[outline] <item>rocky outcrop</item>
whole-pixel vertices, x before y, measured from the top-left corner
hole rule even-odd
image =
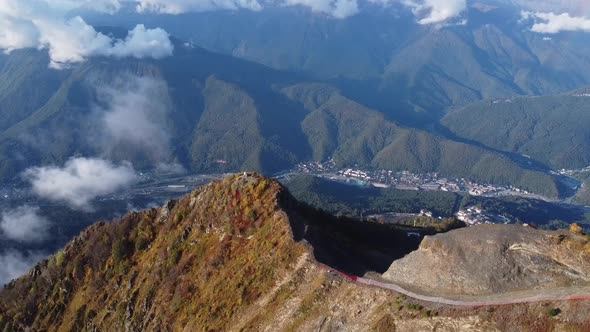
[[[425,238],[418,250],[393,263],[383,277],[393,282],[424,294],[430,294],[446,296],[477,295],[486,295],[534,289],[547,289],[590,284],[590,244],[587,237],[564,231],[551,232],[518,225],[482,225]]]

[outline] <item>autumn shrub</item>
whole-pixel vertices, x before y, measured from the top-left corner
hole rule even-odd
[[[149,242],[147,238],[143,235],[138,235],[135,242],[135,250],[138,251],[142,251],[148,248]]]
[[[576,223],[574,223],[570,225],[570,231],[575,234],[582,235],[583,233],[583,228]]]
[[[176,215],[174,221],[175,224],[177,224],[181,222],[186,218],[187,214],[185,211],[178,211]]]
[[[127,240],[125,239],[118,239],[113,243],[112,250],[112,256],[115,263],[118,263],[126,259],[129,254],[129,245]]]
[[[167,265],[168,269],[169,268],[177,264],[181,257],[182,253],[182,251],[180,243],[176,242],[171,247],[168,254]]]

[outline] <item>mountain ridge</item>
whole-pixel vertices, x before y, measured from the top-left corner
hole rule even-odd
[[[129,214],[114,223],[101,222],[90,227],[55,255],[37,265],[26,275],[10,283],[0,291],[0,328],[7,331],[44,330],[99,330],[110,329],[132,331],[160,328],[166,330],[316,330],[324,326],[331,331],[340,329],[389,331],[396,328],[406,331],[423,331],[443,327],[451,329],[457,325],[474,330],[489,331],[506,328],[508,323],[517,328],[536,326],[559,327],[582,331],[587,323],[574,314],[590,305],[586,302],[555,302],[564,312],[556,319],[543,314],[547,307],[534,304],[513,305],[492,311],[485,308],[457,308],[418,302],[381,288],[365,287],[346,280],[346,274],[333,272],[322,264],[358,275],[381,268],[379,261],[387,257],[386,269],[395,257],[393,249],[408,251],[418,245],[408,243],[407,229],[399,232],[383,225],[335,219],[294,202],[278,183],[255,174],[247,173],[232,176],[199,189],[178,201],[172,201],[160,208]]]

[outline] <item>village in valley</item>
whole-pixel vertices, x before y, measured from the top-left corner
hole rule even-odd
[[[457,218],[465,223],[470,226],[482,224],[508,224],[513,221],[505,216],[491,213],[484,210],[479,207],[473,206],[460,211],[456,213]]]
[[[333,159],[323,163],[317,162],[308,162],[299,164],[289,173],[301,173],[314,175],[332,180],[354,184],[360,186],[371,186],[379,188],[390,188],[402,190],[429,191],[441,191],[462,193],[466,193],[473,196],[484,196],[488,197],[499,196],[520,196],[534,198],[541,198],[525,190],[511,186],[502,186],[477,183],[464,178],[460,179],[456,178],[444,177],[439,174],[434,172],[430,173],[416,174],[408,171],[401,171],[397,172],[389,170],[368,170],[358,167],[353,168],[337,169]]]
[[[375,170],[369,170],[358,167],[338,169],[334,161],[330,160],[326,162],[307,162],[298,164],[294,169],[279,176],[288,176],[292,174],[308,174],[335,181],[363,187],[389,188],[401,190],[424,191],[439,191],[460,193],[475,196],[493,197],[506,196],[519,196],[531,198],[543,198],[522,189],[511,186],[502,186],[477,183],[464,178],[458,178],[444,177],[435,172],[429,173],[417,174],[407,171]],[[514,222],[507,217],[486,211],[476,206],[471,206],[458,211],[455,216],[468,225],[508,223]],[[422,210],[419,216],[425,216],[436,218],[430,211]],[[398,217],[402,216],[392,212]]]

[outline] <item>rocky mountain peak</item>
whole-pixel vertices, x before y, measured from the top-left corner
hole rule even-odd
[[[481,225],[425,238],[417,251],[413,252],[404,258],[393,263],[389,270],[384,274],[385,278],[413,289],[419,290],[423,293],[450,296],[499,294],[517,291],[540,289],[552,289],[575,285],[587,285],[590,281],[590,243],[587,237],[567,231],[549,232],[519,225]],[[427,269],[438,273],[426,273]]]

